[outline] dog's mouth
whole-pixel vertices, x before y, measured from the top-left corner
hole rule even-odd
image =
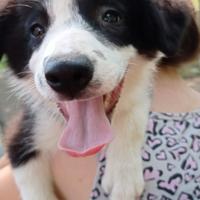
[[[59,148],[74,157],[82,157],[89,156],[95,154],[101,150],[105,146],[111,142],[113,138],[113,134],[110,121],[112,116],[113,111],[119,99],[122,87],[122,82],[109,94],[91,99],[84,100],[78,101],[79,100],[61,102],[58,104],[60,111],[63,115],[66,121],[66,125],[63,133],[60,139],[59,144]]]

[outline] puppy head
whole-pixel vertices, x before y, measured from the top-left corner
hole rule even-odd
[[[189,38],[190,34],[197,36],[198,32],[196,27],[186,9],[173,8],[166,6],[161,6],[153,0],[98,0],[94,1],[86,0],[50,0],[17,0],[15,3],[9,4],[5,10],[1,13],[0,22],[0,55],[5,54],[8,58],[10,66],[19,79],[33,79],[38,92],[44,97],[56,101],[78,99],[85,99],[103,95],[108,93],[115,89],[121,82],[127,69],[130,58],[134,60],[139,55],[143,55],[147,57],[151,60],[157,56],[157,52],[162,52],[166,57],[175,59],[178,56],[185,55],[184,50],[178,51],[183,44],[192,42]],[[193,53],[195,46],[191,50]]]

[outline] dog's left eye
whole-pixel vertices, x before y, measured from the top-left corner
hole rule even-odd
[[[41,25],[37,23],[35,24],[33,24],[30,29],[32,36],[33,36],[38,39],[44,38],[43,37],[45,33],[45,28]]]

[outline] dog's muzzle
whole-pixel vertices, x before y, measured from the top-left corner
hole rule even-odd
[[[94,96],[91,98],[79,99],[80,94],[85,92],[86,88],[89,86],[94,74],[94,67],[91,61],[85,55],[74,56],[74,55],[64,59],[62,57],[46,59],[44,63],[45,69],[45,75],[47,82],[52,89],[61,97],[57,104],[66,122],[66,124],[58,144],[59,149],[63,150],[72,156],[79,157],[89,156],[96,153],[102,149],[103,147],[111,142],[113,138],[113,133],[110,121],[109,120],[116,105],[120,95],[123,81],[117,85],[109,94],[103,94],[99,96]]]

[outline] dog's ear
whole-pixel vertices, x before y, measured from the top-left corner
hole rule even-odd
[[[177,50],[180,46],[183,40],[189,21],[188,17],[186,13],[179,9],[174,8],[167,5],[164,5],[160,6],[156,5],[157,9],[157,12],[154,12],[155,17],[154,19],[156,23],[157,27],[157,43],[159,50],[165,54],[167,56],[171,56],[175,54]]]
[[[168,3],[157,5],[158,13],[157,20],[158,30],[159,36],[158,34],[157,41],[159,50],[167,56],[162,60],[162,65],[176,65],[190,60],[196,56],[198,52],[200,40],[199,31],[194,15],[192,12],[191,8],[187,7],[187,4],[175,5],[169,1],[162,1]]]
[[[129,11],[127,19],[128,26],[131,27],[130,36],[126,36],[126,38],[130,38],[130,40],[135,48],[138,49],[139,53],[155,57],[155,52],[159,51],[163,53],[166,57],[162,60],[162,64],[178,64],[187,61],[195,56],[199,47],[199,33],[197,25],[195,22],[193,12],[192,14],[192,9],[187,6],[189,0],[184,0],[180,1],[176,0],[131,0],[131,6],[127,7]]]

